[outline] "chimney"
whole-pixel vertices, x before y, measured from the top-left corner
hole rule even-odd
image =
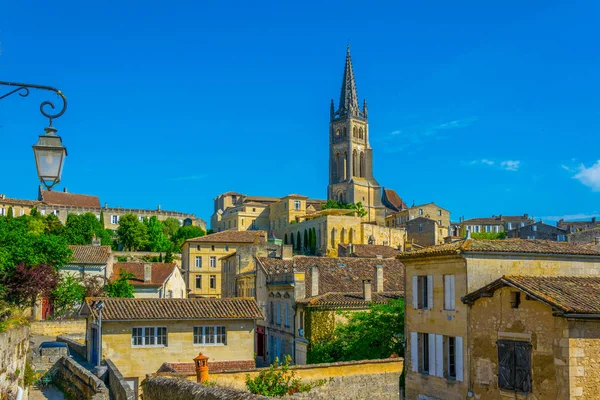
[[[63,192],[66,193],[68,193],[68,190],[66,186],[64,189],[63,187]]]
[[[161,206],[159,205],[158,204],[157,211],[161,211]]]
[[[316,296],[319,294],[319,272],[318,267],[314,265],[310,267],[311,273],[311,297]]]
[[[372,296],[371,281],[369,280],[363,280],[363,297],[364,301],[369,302],[373,301],[372,300]]]
[[[5,194],[0,194],[0,199],[5,199],[6,198]]]
[[[381,265],[376,265],[375,267],[374,276],[375,290],[377,293],[381,293],[384,291],[383,272],[383,266]]]
[[[101,240],[97,238],[98,237],[94,234],[92,238],[92,245],[95,246],[100,246],[101,244]]]
[[[283,245],[281,251],[281,259],[285,260],[289,260],[293,259],[293,249],[292,245]]]
[[[104,207],[105,209],[108,208],[108,204],[109,203],[105,202]]]
[[[150,283],[152,279],[152,264],[148,263],[145,263],[144,266],[144,282],[146,283]]]

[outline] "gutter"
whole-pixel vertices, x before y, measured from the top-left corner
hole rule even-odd
[[[600,319],[600,313],[589,314],[573,313],[556,313],[552,315],[559,316],[565,318],[588,319]]]

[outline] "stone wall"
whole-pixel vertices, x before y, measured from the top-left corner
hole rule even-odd
[[[314,389],[306,394],[298,394],[288,398],[309,399],[329,399],[333,400],[360,399],[390,400],[399,398],[399,381],[403,368],[404,359],[400,358],[389,358],[391,359],[371,360],[292,366],[297,378],[306,381],[312,381],[325,378],[329,381],[323,386]],[[210,374],[209,381],[214,382],[220,387],[233,388],[244,391],[246,375],[254,377],[267,368],[241,370]],[[197,375],[189,373],[158,373],[157,375],[165,377],[176,377],[195,381]]]
[[[77,354],[79,356],[84,360],[88,359],[87,358],[87,352],[86,345],[82,343],[78,342],[72,338],[65,335],[60,335],[55,339],[59,342],[66,343],[71,353]]]
[[[68,357],[63,357],[55,364],[56,372],[54,382],[64,393],[76,399],[95,400],[109,400],[109,392],[105,384],[97,377],[92,374],[86,369],[79,364]]]
[[[78,334],[85,335],[86,327],[86,319],[75,319],[73,320],[51,321],[38,321],[31,324],[31,335],[44,336],[55,336],[67,334]]]
[[[23,387],[23,380],[27,355],[29,348],[29,327],[25,326],[11,329],[0,334],[0,394],[4,391],[16,394],[18,386]]]
[[[107,384],[109,389],[110,395],[112,400],[133,400],[137,398],[133,390],[125,380],[124,378],[113,362],[106,358],[105,362],[108,370],[107,378],[108,380]]]
[[[272,398],[254,395],[250,393],[228,388],[221,388],[204,386],[197,383],[182,379],[162,377],[154,377],[143,382],[143,391],[142,400],[163,400],[167,399],[188,400],[266,400]]]

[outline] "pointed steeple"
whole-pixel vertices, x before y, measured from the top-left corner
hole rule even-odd
[[[345,64],[339,105],[337,110],[331,115],[331,120],[344,117],[344,118],[351,117],[365,119],[366,121],[366,115],[364,111],[359,108],[357,90],[354,76],[350,51],[350,46],[348,45]]]

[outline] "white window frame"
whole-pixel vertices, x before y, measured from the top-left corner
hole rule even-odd
[[[225,326],[214,326],[193,326],[193,345],[198,346],[227,346],[227,330]]]
[[[216,268],[216,256],[210,256],[209,264],[210,268]]]
[[[532,230],[533,232],[537,232],[537,226],[536,225],[532,225]]]
[[[561,242],[562,241],[566,241],[566,236],[563,234],[558,234],[557,237],[557,241]]]
[[[423,215],[423,209],[419,209],[419,215]]]
[[[211,289],[215,289],[217,288],[216,275],[210,275],[209,280],[209,288]],[[214,286],[213,284],[214,282]]]
[[[131,343],[132,347],[136,348],[143,347],[168,347],[168,330],[166,326],[136,326],[132,327],[131,334]],[[147,338],[152,338],[154,343],[152,344],[146,344]],[[141,344],[134,344],[137,338],[141,338]],[[164,343],[158,344],[159,339],[163,337],[164,336]],[[153,329],[154,331],[152,335],[147,334],[149,329]],[[164,335],[158,334],[160,329],[161,330],[164,329]],[[141,330],[141,335],[136,335],[136,330]]]
[[[202,268],[202,256],[196,256],[195,259],[195,267],[198,268]]]
[[[297,200],[295,200],[294,203],[294,210],[296,211],[300,211],[301,209],[301,201]]]
[[[198,289],[202,289],[202,275],[196,275],[195,278],[195,288]],[[199,286],[198,284],[199,282]]]
[[[111,224],[117,224],[119,223],[119,219],[120,219],[118,215],[111,215]]]
[[[433,307],[433,275],[416,275],[412,277],[413,301],[413,308],[421,310],[431,310]]]
[[[3,206],[3,208],[0,208],[0,216],[5,216],[6,214],[6,210]]]

